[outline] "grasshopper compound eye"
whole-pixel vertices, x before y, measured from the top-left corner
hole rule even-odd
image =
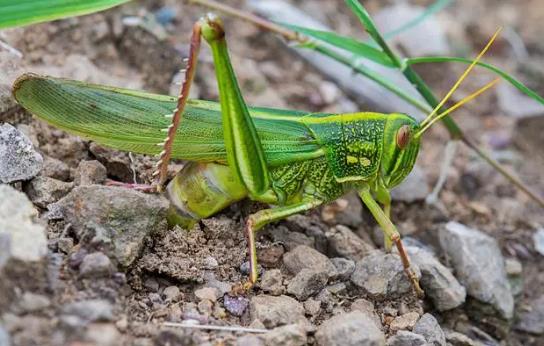
[[[396,143],[398,148],[403,149],[407,147],[410,142],[411,136],[411,128],[407,125],[402,125],[397,132],[396,139]]]

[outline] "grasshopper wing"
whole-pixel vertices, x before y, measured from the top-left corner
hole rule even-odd
[[[165,129],[170,125],[170,119],[165,116],[171,114],[176,105],[176,98],[126,89],[91,84],[75,81],[29,74],[25,74],[16,81],[13,88],[13,93],[20,105],[41,119],[63,130],[109,147],[121,150],[145,154],[158,154],[162,149],[161,145],[166,135]],[[250,113],[253,118],[265,152],[268,164],[274,166],[321,156],[323,152],[308,128],[299,121],[305,113],[262,108],[251,108]],[[226,163],[226,155],[222,132],[220,108],[219,103],[197,100],[189,100],[173,146],[173,158],[197,161]]]

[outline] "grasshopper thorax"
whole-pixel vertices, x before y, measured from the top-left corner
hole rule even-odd
[[[415,119],[405,114],[396,113],[388,115],[385,125],[383,138],[384,142],[380,169],[379,173],[385,187],[390,188],[395,186],[402,182],[405,178],[412,170],[418,155],[420,142],[420,137],[415,135],[419,129],[419,124]]]

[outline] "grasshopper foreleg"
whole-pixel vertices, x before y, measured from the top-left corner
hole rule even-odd
[[[411,267],[409,259],[402,242],[398,231],[388,216],[380,207],[373,197],[368,186],[364,186],[359,192],[361,199],[368,208],[380,226],[387,240],[388,238],[391,244],[395,244],[399,253],[404,269],[412,284],[418,296],[423,297],[424,293],[420,286],[417,276]]]

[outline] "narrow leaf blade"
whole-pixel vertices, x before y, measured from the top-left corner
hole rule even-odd
[[[359,57],[362,57],[388,67],[395,67],[394,63],[391,60],[384,52],[370,45],[349,37],[339,35],[335,33],[326,31],[311,29],[289,24],[279,23],[282,25],[292,30],[305,35],[326,43],[338,48],[345,50]]]
[[[500,76],[509,82],[515,87],[522,92],[528,96],[544,105],[544,98],[526,86],[521,82],[499,68],[493,65],[481,61],[476,64]],[[465,58],[458,57],[438,56],[433,57],[423,57],[406,59],[405,64],[409,65],[413,65],[425,63],[432,63],[455,62],[467,64],[471,64],[473,60]]]
[[[0,29],[21,26],[43,22],[74,16],[78,16],[101,11],[127,2],[131,0],[0,0]]]

